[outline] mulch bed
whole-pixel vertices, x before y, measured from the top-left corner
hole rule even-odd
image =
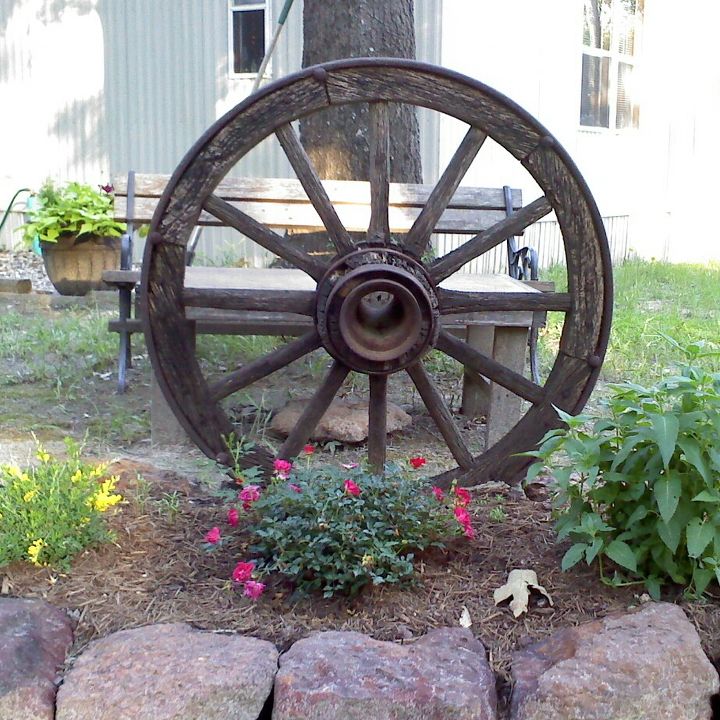
[[[417,585],[408,589],[373,586],[352,599],[297,598],[281,580],[272,581],[259,602],[250,601],[233,588],[229,577],[236,562],[247,557],[242,537],[215,553],[206,553],[201,546],[204,533],[213,525],[223,526],[224,508],[203,488],[186,477],[139,462],[122,461],[112,470],[121,474],[121,490],[127,500],[111,521],[117,536],[116,543],[84,552],[67,575],[18,563],[3,570],[2,592],[24,597],[42,597],[57,606],[70,609],[77,619],[75,655],[91,640],[122,629],[153,623],[185,621],[203,629],[239,632],[274,642],[281,651],[312,631],[333,629],[356,630],[383,640],[408,641],[437,626],[456,626],[464,607],[470,612],[473,633],[487,646],[491,665],[504,684],[508,681],[512,650],[564,627],[627,609],[641,602],[642,585],[615,589],[602,585],[594,570],[585,567],[562,574],[559,563],[566,547],[556,544],[547,501],[534,502],[506,487],[479,487],[473,491],[475,541],[457,541],[444,552],[429,553],[420,559]],[[515,619],[508,608],[494,606],[493,590],[505,582],[510,569],[532,568],[553,599],[553,607],[536,601],[527,614]],[[663,599],[680,602],[698,629],[705,649],[711,659],[720,656],[720,618],[715,601],[687,603],[674,592]],[[490,518],[494,508],[501,508],[507,516],[501,520]],[[177,491],[178,512],[172,512],[172,493]],[[146,480],[139,486],[136,480],[138,473]]]

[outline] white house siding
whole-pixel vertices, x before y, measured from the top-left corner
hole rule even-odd
[[[228,0],[0,0],[0,106],[3,110],[0,128],[0,211],[4,209],[18,187],[38,188],[44,178],[75,179],[95,184],[132,169],[148,172],[171,172],[195,140],[216,120],[251,92],[253,78],[231,77],[228,64]],[[295,0],[271,63],[272,78],[281,77],[300,68],[302,52],[302,0]],[[416,0],[418,58],[430,62],[439,62],[442,1]],[[293,175],[286,159],[273,137],[242,159],[235,173],[253,176],[278,177]],[[238,244],[236,235],[218,230],[207,230],[198,251],[217,263],[241,254],[253,263],[262,262],[262,254],[253,243]],[[427,114],[420,116],[424,165],[429,180],[437,175],[437,123]],[[0,235],[0,246],[17,243],[19,236],[10,231],[22,220],[15,214]],[[270,23],[273,28],[285,0],[272,0]]]
[[[501,3],[469,3],[464,0],[445,0],[442,64],[486,82],[519,103],[542,122],[568,150],[587,181],[609,230],[614,257],[627,253],[670,260],[720,260],[720,241],[716,224],[708,224],[701,205],[703,197],[713,197],[720,157],[716,128],[720,107],[720,67],[715,58],[715,38],[720,22],[720,4],[711,0],[692,0],[683,3],[646,0],[643,38],[637,80],[640,97],[640,126],[638,130],[618,131],[583,129],[579,124],[583,0],[506,0]],[[527,202],[539,194],[537,187],[517,163],[491,147],[484,148],[465,179],[468,184],[520,184]],[[451,157],[463,130],[446,121],[441,126],[441,166]],[[540,232],[536,227],[525,234],[530,240]]]

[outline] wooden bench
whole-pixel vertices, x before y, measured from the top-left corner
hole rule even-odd
[[[119,392],[126,390],[126,369],[131,363],[131,335],[142,330],[141,311],[131,299],[140,279],[140,271],[132,269],[132,238],[137,225],[150,223],[168,176],[132,173],[115,181],[115,217],[128,223],[128,231],[123,238],[122,269],[104,272],[103,280],[119,290],[119,317],[109,322],[109,331],[120,333]],[[227,179],[218,186],[216,195],[276,231],[293,233],[324,230],[324,226],[298,180],[280,179]],[[542,322],[544,312],[526,310],[462,313],[443,317],[443,326],[510,370],[524,375],[529,328]],[[311,317],[289,313],[267,313],[187,306],[184,313],[198,334],[266,335],[300,336],[314,325]],[[508,197],[514,210],[522,206],[520,190],[459,187],[435,228],[435,232],[474,235],[486,231],[508,216]],[[266,289],[314,290],[317,282],[302,270],[187,266],[184,281],[186,290],[235,290],[261,293]],[[518,396],[472,372],[465,372],[462,411],[471,416],[486,415],[489,445],[501,437],[519,420],[522,401]],[[345,181],[322,182],[347,231],[367,231],[370,208],[368,183]],[[406,233],[427,201],[432,187],[391,183],[389,197],[389,219],[391,233]],[[506,275],[484,275],[456,273],[441,283],[440,288],[465,292],[526,293],[534,289]],[[216,216],[202,213],[199,225],[223,225]],[[155,417],[160,394],[154,391],[152,413]],[[153,416],[154,441],[160,431]]]

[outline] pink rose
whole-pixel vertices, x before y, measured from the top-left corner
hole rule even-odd
[[[239,493],[238,498],[244,503],[249,504],[256,501],[260,498],[260,487],[257,485],[248,485]]]
[[[239,514],[237,508],[232,508],[228,510],[227,516],[227,520],[228,524],[235,528],[238,525],[239,521]]]
[[[267,586],[264,583],[251,580],[246,580],[244,588],[244,596],[248,597],[254,600],[256,600],[261,596]]]
[[[468,490],[464,488],[455,488],[455,494],[459,504],[463,506],[467,506],[470,502],[471,498],[470,494]]]
[[[273,464],[276,475],[282,479],[286,479],[292,469],[292,463],[286,460],[280,459],[276,459]]]
[[[463,527],[464,535],[469,539],[474,539],[475,535],[475,534],[474,530],[469,522],[468,523],[463,525]]]
[[[353,462],[344,464],[346,463],[341,464],[342,468],[350,470],[359,467],[359,463]]]
[[[255,564],[252,560],[248,562],[239,562],[234,569],[232,575],[233,581],[239,583],[249,581],[255,568]]]
[[[444,498],[444,493],[442,489],[436,486],[432,486],[432,492],[436,499],[440,502],[442,502]]]
[[[361,494],[361,490],[359,486],[352,480],[349,479],[344,482],[344,489],[347,494],[357,497]]]
[[[205,538],[205,542],[212,544],[216,544],[220,541],[221,537],[221,532],[219,527],[213,527],[206,533]]]
[[[461,525],[466,525],[470,523],[471,519],[469,514],[467,510],[462,506],[456,506],[454,509],[454,514],[456,518]]]

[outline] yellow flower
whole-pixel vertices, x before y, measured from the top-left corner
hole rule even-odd
[[[50,461],[50,456],[40,445],[37,451],[36,456],[42,463],[46,463]]]
[[[40,566],[41,564],[38,559],[39,554],[46,545],[43,539],[40,538],[34,541],[28,548],[27,553],[29,557],[31,562],[35,565]]]
[[[375,563],[375,561],[374,556],[369,554],[365,554],[362,559],[361,563],[363,567],[372,567]]]
[[[23,502],[28,503],[32,501],[38,493],[38,489],[32,489],[24,494],[23,497]]]
[[[101,483],[99,491],[91,498],[90,505],[100,512],[105,512],[106,510],[122,501],[122,495],[112,493],[118,480],[118,476],[113,476]]]
[[[101,477],[104,473],[108,467],[108,463],[101,463],[90,471],[89,476],[91,478],[97,477]]]
[[[6,471],[9,476],[19,479],[23,479],[23,474],[21,470],[18,466],[14,465],[7,465],[2,468]]]
[[[75,473],[71,476],[71,483],[75,483],[79,482],[82,478],[82,471],[78,468]]]

